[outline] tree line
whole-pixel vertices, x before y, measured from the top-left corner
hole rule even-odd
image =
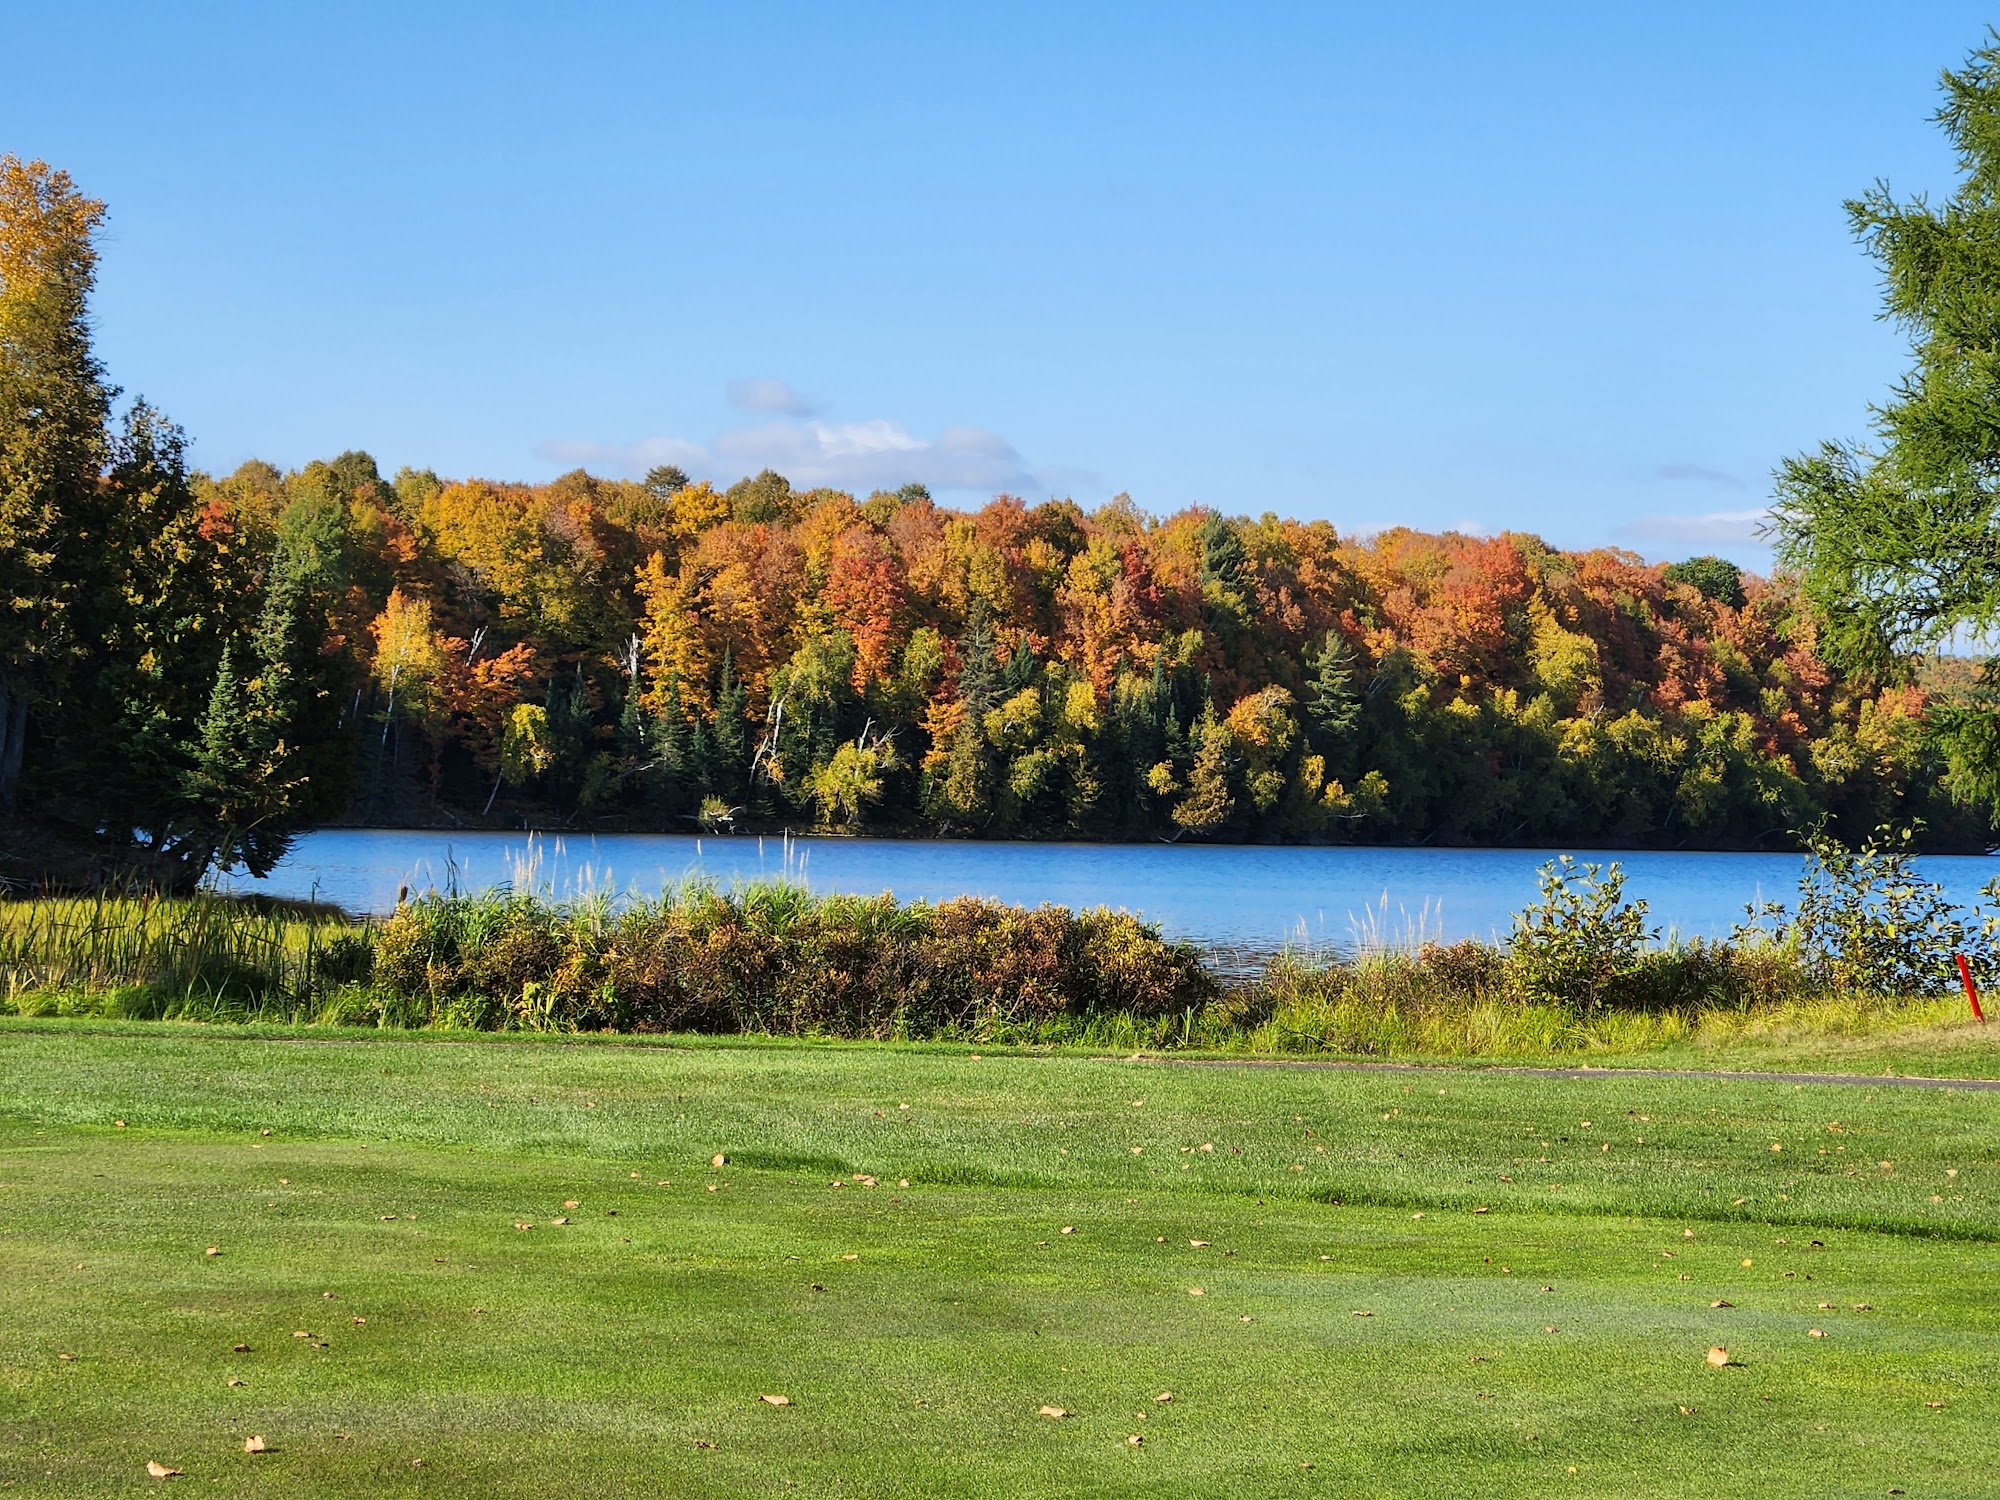
[[[663,466],[636,482],[573,472],[543,485],[449,478],[349,452],[287,472],[257,461],[216,477],[191,467],[184,434],[142,401],[123,405],[91,349],[88,308],[102,208],[55,169],[0,158],[0,830],[0,874],[115,868],[183,886],[214,866],[268,869],[298,828],[329,821],[682,830],[805,825],[987,836],[1778,847],[1822,815],[1855,830],[1918,816],[1947,841],[1981,842],[1988,824],[1950,797],[1929,726],[1931,688],[1903,662],[1832,662],[1820,649],[1822,618],[1794,588],[1707,557],[1662,567],[1620,550],[1561,551],[1533,536],[1343,532],[1330,523],[1192,509],[1155,518],[1122,496],[1094,509],[1001,496],[974,510],[941,506],[920,485],[866,496],[796,487],[769,471],[723,488]]]

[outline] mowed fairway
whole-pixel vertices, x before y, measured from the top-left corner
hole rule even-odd
[[[233,1495],[1413,1495],[1991,1495],[2000,1454],[2000,1093],[1681,1079],[1187,1067],[1151,1062],[859,1047],[603,1045],[360,1037],[297,1041],[188,1028],[0,1026],[0,1491],[74,1497],[172,1489]]]

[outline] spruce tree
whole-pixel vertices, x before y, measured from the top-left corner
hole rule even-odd
[[[104,204],[83,196],[66,172],[0,154],[0,812],[16,806],[32,723],[61,704],[81,665],[90,624],[86,600],[116,568],[107,533],[116,514],[98,481],[108,459],[107,418],[115,393],[92,349],[88,304],[97,264],[94,236],[104,217]]]

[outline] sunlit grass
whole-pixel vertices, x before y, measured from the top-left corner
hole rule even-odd
[[[84,1498],[145,1488],[148,1458],[185,1471],[172,1485],[235,1495],[1079,1496],[1096,1494],[1699,1497],[1789,1496],[1985,1493],[1995,1459],[2000,1330],[1982,1272],[2000,1230],[1991,1094],[1618,1075],[1559,1080],[1461,1070],[1426,1073],[1219,1067],[938,1048],[350,1036],[347,1046],[302,1046],[233,1028],[58,1026],[0,1023],[10,1088],[0,1093],[0,1482],[12,1493]]]

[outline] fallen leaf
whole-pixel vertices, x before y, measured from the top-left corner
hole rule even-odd
[[[205,1250],[205,1255],[209,1257],[218,1257],[221,1253],[219,1247],[211,1245]]]
[[[1169,1403],[1174,1399],[1173,1394],[1169,1391],[1162,1391],[1153,1398],[1156,1403]]]
[[[1200,1297],[1205,1295],[1204,1289],[1200,1287],[1190,1287],[1187,1294],[1194,1297]]]
[[[1944,1409],[1945,1403],[1941,1401],[1928,1401],[1923,1404],[1930,1409]]]
[[[114,1121],[115,1128],[126,1128],[126,1121],[122,1119],[118,1119]]]
[[[151,1477],[161,1480],[183,1474],[180,1469],[168,1466],[153,1460],[149,1460],[146,1465],[147,1471]]]
[[[1060,1420],[1070,1415],[1065,1409],[1051,1405],[1044,1405],[1039,1408],[1038,1415],[1055,1420]]]
[[[243,1445],[243,1452],[251,1454],[259,1454],[267,1451],[267,1445],[261,1435],[253,1434],[245,1438]]]
[[[1808,1336],[1814,1338],[1824,1338],[1828,1335],[1821,1329],[1814,1328],[1808,1330]]]
[[[716,1153],[711,1159],[711,1166],[715,1168],[722,1168],[728,1164],[728,1159],[724,1153]]]
[[[574,1210],[580,1206],[579,1200],[571,1199],[564,1200],[562,1206],[567,1210]]]
[[[711,1440],[703,1439],[693,1439],[693,1445],[696,1449],[705,1450],[716,1450],[717,1444]]]
[[[567,1225],[570,1221],[567,1216],[559,1216],[550,1221],[556,1225]]]
[[[291,1335],[296,1339],[310,1339],[313,1335],[308,1331],[296,1331]]]
[[[785,1407],[791,1404],[789,1396],[781,1394],[763,1394],[760,1399],[766,1404],[776,1407]]]
[[[1369,1318],[1375,1315],[1372,1310],[1353,1310],[1350,1316],[1362,1318]]]
[[[1721,1346],[1716,1346],[1709,1349],[1706,1356],[1707,1363],[1712,1366],[1720,1368],[1726,1366],[1731,1362],[1728,1350]]]
[[[1136,1434],[1132,1434],[1127,1437],[1126,1441],[1128,1445],[1135,1446],[1143,1445],[1143,1436]]]
[[[1211,1242],[1201,1239],[1189,1239],[1189,1246],[1198,1248],[1209,1247]]]
[[[1858,1311],[1867,1311],[1872,1310],[1872,1305],[1864,1302],[1853,1304],[1853,1310]]]
[[[1074,1233],[1073,1226],[1065,1226],[1061,1228],[1060,1233],[1063,1235],[1070,1235]]]
[[[226,1387],[235,1388],[244,1386],[245,1382],[239,1378],[231,1378],[225,1381]]]
[[[251,1352],[251,1346],[246,1343],[239,1343],[232,1346],[232,1352],[237,1353],[244,1353]]]
[[[1734,1304],[1725,1299],[1717,1299],[1711,1302],[1711,1308],[1720,1309],[1732,1308]]]
[[[1690,1416],[1695,1414],[1696,1408],[1688,1406],[1678,1406],[1679,1413],[1683,1416]]]

